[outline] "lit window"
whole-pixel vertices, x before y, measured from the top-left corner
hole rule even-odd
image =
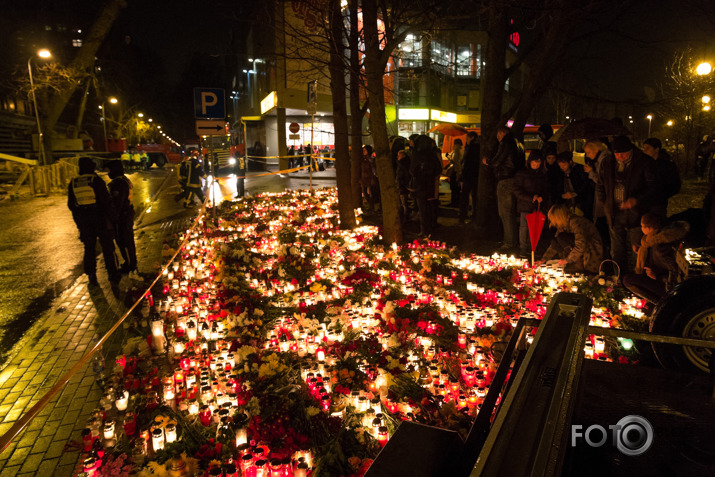
[[[72,42],[72,46],[78,48],[82,46],[82,39],[73,39]]]

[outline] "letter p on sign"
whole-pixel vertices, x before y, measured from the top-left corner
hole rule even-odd
[[[215,93],[209,92],[201,92],[201,110],[202,114],[207,114],[207,109],[211,106],[216,106],[218,99]]]
[[[194,88],[194,97],[195,119],[225,119],[225,93],[223,89],[217,88]]]

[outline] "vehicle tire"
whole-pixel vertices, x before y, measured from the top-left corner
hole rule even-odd
[[[690,278],[678,285],[657,304],[650,326],[650,331],[654,333],[675,335],[691,338],[715,340],[715,276],[710,275]],[[712,356],[712,348],[683,346],[653,342],[652,346],[656,357],[663,367],[670,369],[688,370],[701,373],[709,373]]]
[[[155,161],[158,168],[163,168],[167,162],[167,159],[165,155],[163,154],[158,154]]]

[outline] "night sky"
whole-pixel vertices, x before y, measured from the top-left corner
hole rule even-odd
[[[137,106],[158,117],[165,116],[167,120],[191,114],[191,87],[196,86],[223,86],[216,83],[227,68],[226,53],[243,48],[253,8],[263,3],[256,0],[208,0],[201,2],[181,0],[128,0],[128,6],[121,14],[97,58],[109,74],[107,88],[123,89]],[[659,0],[611,1],[618,15],[594,19],[578,30],[583,38],[572,43],[560,77],[568,79],[569,90],[589,97],[642,104],[653,98],[645,90],[655,91],[662,78],[664,68],[676,50],[690,46],[705,58],[715,60],[715,8],[710,1],[700,0],[673,1]],[[68,20],[89,25],[98,9],[96,1],[84,0],[62,1],[29,1],[8,4],[0,23],[0,40],[6,40],[14,32],[25,31],[34,23],[39,24],[58,13]],[[24,35],[24,43],[19,46],[14,42],[3,43],[23,50],[13,56],[13,48],[0,48],[0,63],[22,64],[34,45],[28,35]],[[173,135],[178,138],[187,133],[190,125]]]

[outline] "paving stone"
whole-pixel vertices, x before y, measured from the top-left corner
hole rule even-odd
[[[16,477],[18,474],[20,470],[21,466],[17,465],[18,466],[12,466],[4,467],[2,470],[2,476],[5,477]]]
[[[18,409],[25,409],[29,403],[32,397],[28,396],[22,396],[17,398],[14,405],[13,406],[13,410]]]
[[[45,454],[45,459],[58,458],[62,456],[66,442],[66,440],[54,440],[49,446]]]
[[[52,477],[65,477],[74,475],[76,464],[70,465],[58,465],[55,469],[54,474],[53,472]]]
[[[64,406],[59,406],[54,409],[50,415],[49,419],[50,421],[55,420],[62,420],[63,418],[67,413],[68,407]]]
[[[14,410],[12,411],[11,411],[6,415],[4,420],[7,422],[13,422],[18,420],[22,415],[22,410]]]
[[[24,447],[20,448],[17,448],[12,454],[7,462],[7,466],[21,465],[30,453],[30,447]]]
[[[79,416],[79,411],[67,411],[66,415],[63,418],[61,422],[62,425],[69,424],[76,422]]]
[[[21,468],[20,472],[36,472],[42,462],[42,459],[44,455],[44,451],[43,453],[31,454],[26,458]]]
[[[59,462],[59,457],[54,459],[43,459],[37,471],[37,476],[45,476],[52,475],[57,466]]]
[[[56,431],[54,435],[56,440],[60,441],[64,441],[68,440],[71,436],[75,427],[75,424],[67,424],[58,426]]]
[[[60,458],[59,466],[60,465],[66,465],[68,464],[74,467],[78,461],[79,457],[78,453],[74,452],[64,452]]]
[[[26,430],[22,435],[18,443],[18,448],[27,447],[31,447],[40,434],[40,430]]]
[[[35,441],[35,443],[32,448],[31,453],[40,453],[40,452],[44,454],[48,449],[50,445],[54,440],[54,437],[50,436],[45,437],[38,437]]]

